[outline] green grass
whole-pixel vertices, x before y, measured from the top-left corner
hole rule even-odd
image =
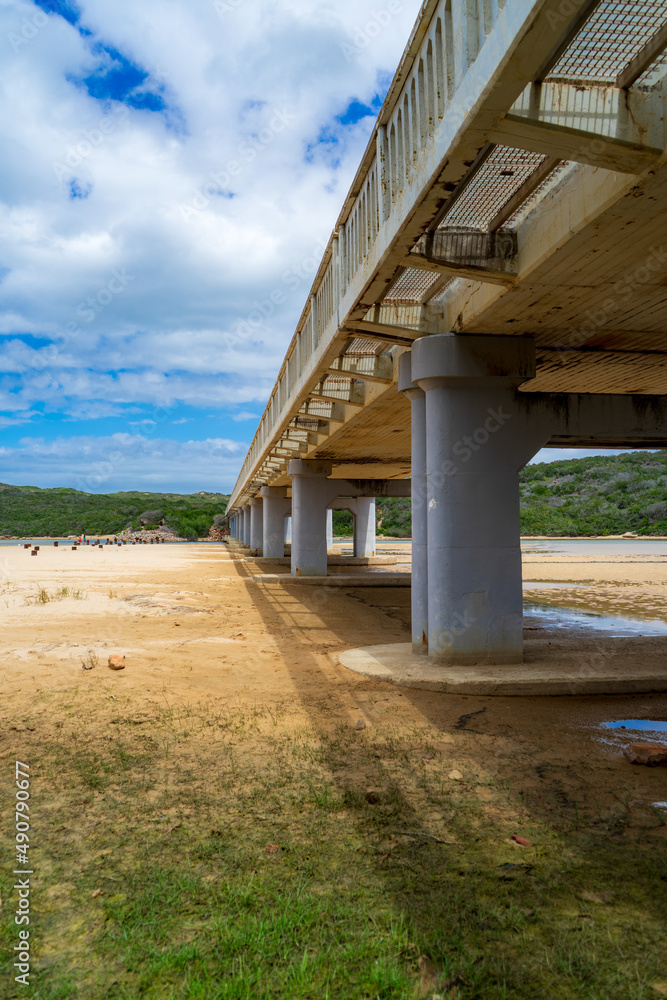
[[[123,699],[89,704],[83,695],[53,696],[49,712],[63,724],[55,733],[23,732],[32,766],[35,977],[30,991],[14,986],[8,961],[0,970],[0,996],[9,1000],[28,995],[36,1000],[138,1000],[413,1000],[421,955],[437,970],[425,994],[472,1000],[644,1000],[658,996],[651,984],[664,980],[665,851],[650,840],[665,819],[655,816],[638,837],[630,835],[627,809],[575,805],[557,794],[548,803],[478,768],[469,735],[424,726],[406,733],[388,724],[357,732],[347,725],[298,727],[281,710],[221,713],[208,706],[155,710],[142,722]],[[14,942],[9,865],[0,877],[2,944],[11,950]],[[509,843],[509,835],[519,828],[536,846],[521,851]],[[609,904],[584,902],[582,893],[611,894]],[[461,783],[447,778],[455,760],[465,775]],[[3,810],[11,792],[4,782]]]

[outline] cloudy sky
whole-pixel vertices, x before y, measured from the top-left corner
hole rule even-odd
[[[0,0],[1,168],[0,207],[0,481],[92,489],[230,489],[267,398],[326,242],[419,8],[419,0],[127,0],[44,1]],[[266,315],[262,326],[246,326],[257,305]],[[275,291],[280,305],[265,305]]]
[[[109,0],[0,0],[0,143],[0,481],[106,492],[119,489],[230,490],[270,391],[327,240],[418,11],[418,0]],[[259,310],[265,317],[261,325],[247,323]]]

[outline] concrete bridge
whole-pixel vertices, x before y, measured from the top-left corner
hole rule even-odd
[[[438,664],[507,664],[522,659],[522,603],[518,472],[544,446],[664,446],[667,442],[667,215],[666,119],[667,3],[600,0],[425,0],[343,207],[228,506],[232,534],[268,555],[283,555],[284,517],[292,513],[292,574],[327,574],[327,510],[344,505],[355,513],[356,555],[374,552],[374,496],[411,494],[413,507],[412,648]]]

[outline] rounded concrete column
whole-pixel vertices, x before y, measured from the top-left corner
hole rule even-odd
[[[411,511],[412,529],[411,584],[411,624],[413,653],[425,655],[428,651],[428,583],[427,538],[426,473],[426,410],[424,390],[413,383],[411,368],[411,352],[407,352],[399,357],[399,371],[398,388],[411,402]]]
[[[523,654],[522,595],[518,475],[524,452],[525,423],[515,401],[515,387],[534,375],[534,342],[515,337],[434,335],[417,341],[412,352],[412,379],[425,393],[426,428],[428,611],[428,655],[439,662],[455,664],[497,664],[521,662]]]
[[[251,521],[250,508],[249,504],[245,504],[242,509],[243,515],[243,522],[242,537],[241,539],[244,545],[249,546],[250,544],[250,537]]]
[[[336,494],[336,487],[328,478],[332,469],[331,463],[296,459],[289,462],[288,472],[292,479],[292,532],[291,569],[292,575],[327,576],[327,506]]]
[[[291,544],[292,540],[292,518],[291,514],[284,517],[284,544]]]
[[[283,487],[262,487],[260,492],[263,502],[263,555],[267,558],[284,558],[285,530],[285,516],[291,508],[291,500],[286,496],[287,490]]]
[[[374,497],[358,497],[354,505],[354,525],[353,556],[368,558],[375,556],[376,544],[376,502]]]
[[[262,499],[255,498],[250,501],[250,547],[254,550],[263,550],[263,503]]]

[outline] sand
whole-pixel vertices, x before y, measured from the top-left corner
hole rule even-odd
[[[584,796],[600,782],[642,803],[642,809],[665,797],[665,771],[629,766],[621,754],[629,735],[603,731],[605,721],[627,718],[667,719],[667,695],[563,698],[502,698],[468,697],[405,689],[360,677],[339,666],[336,655],[346,648],[409,640],[409,589],[287,587],[279,582],[261,583],[262,569],[229,552],[225,546],[204,545],[85,548],[43,547],[35,558],[22,548],[3,547],[0,553],[2,729],[52,732],[55,722],[47,698],[31,696],[70,692],[85,701],[89,729],[103,730],[113,707],[108,699],[123,697],[127,713],[145,713],[151,704],[215,704],[230,711],[248,705],[287,707],[294,720],[339,725],[388,721],[407,727],[430,724],[444,730],[460,717],[476,711],[482,720],[472,729],[508,741],[515,749],[505,767],[520,781],[526,779],[526,762],[535,754],[555,753],[568,771],[568,780]],[[584,589],[530,592],[553,602],[580,601],[584,606],[644,611],[650,618],[667,612],[667,565],[633,558],[552,557],[527,555],[525,571],[528,580],[588,581]],[[573,655],[582,643],[603,650],[605,637],[585,637],[577,630],[557,640],[569,644]],[[126,669],[114,672],[106,666],[110,654],[125,654]],[[51,598],[40,604],[39,592]]]

